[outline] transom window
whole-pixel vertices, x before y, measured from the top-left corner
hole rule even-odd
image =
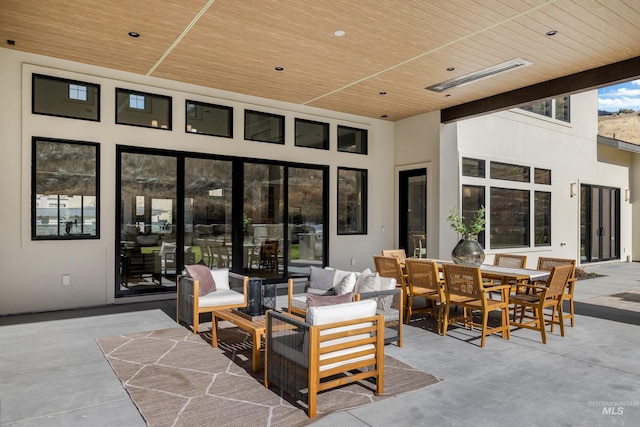
[[[32,113],[66,118],[96,121],[100,121],[100,85],[84,82],[37,74],[32,74]]]
[[[563,96],[534,102],[530,104],[520,107],[522,109],[537,114],[565,122],[570,122],[570,96]]]

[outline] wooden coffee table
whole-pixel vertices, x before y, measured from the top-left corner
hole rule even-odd
[[[265,333],[265,322],[264,318],[257,320],[251,320],[243,316],[236,313],[230,309],[224,310],[215,310],[212,314],[212,347],[218,347],[218,319],[225,320],[230,322],[244,331],[252,334],[253,343],[252,354],[252,369],[255,374],[261,370],[261,365],[260,354],[262,338]]]

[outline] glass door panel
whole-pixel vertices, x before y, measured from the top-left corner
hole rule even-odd
[[[308,274],[311,264],[322,268],[325,250],[323,226],[326,222],[324,216],[324,178],[322,170],[290,167],[288,171],[288,209],[289,221],[287,237],[289,243],[288,252],[288,275]]]
[[[185,248],[190,247],[193,253],[195,262],[203,262],[211,268],[233,267],[232,258],[232,162],[228,161],[196,158],[185,158],[184,240]]]
[[[243,267],[250,272],[260,271],[256,274],[264,278],[282,277],[284,254],[286,244],[284,230],[285,221],[284,166],[253,163],[244,163],[243,244]]]
[[[619,259],[620,254],[619,247],[619,217],[620,189],[588,185],[582,184],[581,189],[581,211],[580,215],[581,221],[580,227],[581,235],[581,261],[586,262],[594,262],[615,259]]]
[[[427,237],[426,228],[426,187],[426,169],[420,169],[405,171],[401,171],[399,175],[399,247],[405,249],[407,256],[412,257],[427,257],[427,252],[426,241]]]
[[[156,292],[169,289],[175,289],[176,274],[185,256],[176,251],[176,231],[175,227],[177,191],[177,158],[169,156],[153,155],[123,152],[120,159],[120,219],[119,274],[120,282],[116,294],[123,295],[134,293]]]

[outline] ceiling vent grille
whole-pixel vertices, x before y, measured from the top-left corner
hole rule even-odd
[[[532,64],[528,61],[521,58],[516,58],[511,60],[480,70],[461,76],[434,85],[424,88],[436,92],[442,92],[449,89],[467,84],[475,81],[494,76],[494,75],[509,71]]]

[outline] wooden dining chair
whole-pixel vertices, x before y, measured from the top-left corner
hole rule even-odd
[[[485,339],[488,334],[499,333],[506,339],[510,339],[509,300],[510,284],[485,287],[482,280],[481,272],[479,267],[451,264],[444,264],[445,290],[446,306],[444,311],[443,328],[443,335],[445,335],[450,321],[449,314],[452,305],[461,306],[464,310],[462,320],[465,325],[472,328],[476,326],[482,328],[481,347],[485,346]],[[488,319],[490,311],[501,311],[500,325],[489,328]],[[482,311],[481,323],[473,322],[473,311]],[[500,298],[492,299],[489,292],[500,291]],[[456,321],[458,319],[450,319]]]
[[[545,309],[551,309],[550,319],[551,329],[553,333],[553,324],[559,324],[561,332],[561,336],[565,337],[564,326],[564,320],[562,306],[563,299],[569,279],[573,276],[574,266],[570,264],[566,264],[553,267],[544,287],[534,284],[526,284],[521,286],[535,291],[512,295],[509,302],[513,305],[513,319],[512,324],[518,327],[532,329],[540,331],[542,338],[542,342],[546,344],[546,330]],[[558,317],[556,320],[556,311]]]
[[[508,254],[502,253],[496,253],[494,259],[493,265],[506,267],[513,268],[526,268],[527,255]]]
[[[406,288],[407,292],[406,318],[405,323],[408,325],[413,314],[421,312],[427,313],[433,315],[437,320],[437,331],[442,335],[443,310],[446,300],[444,293],[444,281],[440,279],[440,275],[437,262],[432,260],[424,260],[407,259],[406,267],[408,275]],[[427,306],[420,308],[414,308],[414,303],[416,298],[423,298]]]
[[[568,301],[569,309],[569,314],[565,314],[564,319],[570,319],[570,327],[574,327],[575,321],[574,296],[574,291],[576,279],[575,274],[575,270],[576,260],[572,259],[541,257],[538,259],[537,270],[550,271],[556,266],[563,265],[572,265],[574,268],[572,275],[569,279],[564,293],[563,300]]]
[[[397,257],[373,255],[376,272],[382,277],[387,277],[396,279],[397,286],[401,286],[405,292],[406,282],[406,275],[403,271],[400,261]]]
[[[407,258],[406,253],[404,249],[390,249],[384,250],[383,248],[382,252],[382,256],[389,257],[395,257],[399,259],[402,265],[404,265],[406,261]]]

